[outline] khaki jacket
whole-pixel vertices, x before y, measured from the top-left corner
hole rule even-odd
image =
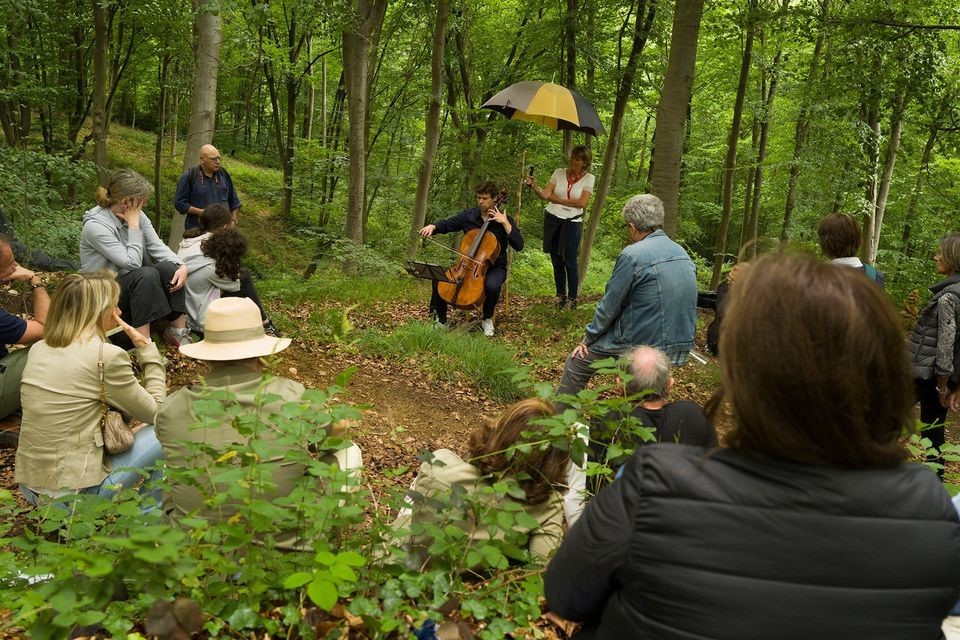
[[[228,365],[217,367],[206,376],[205,385],[191,385],[172,393],[157,415],[156,434],[161,444],[167,469],[207,468],[211,462],[209,456],[191,453],[191,444],[201,444],[217,452],[245,440],[228,421],[214,426],[198,427],[194,403],[204,395],[216,391],[228,391],[234,394],[237,404],[250,412],[258,411],[265,421],[270,414],[279,414],[284,403],[299,401],[306,389],[300,383],[284,378],[269,378],[265,383],[261,374],[244,367]],[[269,457],[263,458],[257,468],[275,488],[257,497],[269,501],[287,495],[304,479],[306,467],[294,457],[288,461],[285,454],[297,444],[277,444],[272,432],[265,432],[264,440],[273,445]],[[218,522],[225,521],[237,513],[238,502],[228,501],[211,508],[204,506],[204,494],[195,486],[180,483],[172,476],[169,480],[170,489],[164,496],[164,509],[174,521],[188,515],[197,515]],[[278,548],[301,547],[293,531],[277,532],[276,538]],[[279,398],[260,407],[256,405],[255,398],[276,394]]]
[[[414,520],[418,521],[436,517],[428,503],[431,498],[443,499],[450,494],[452,486],[459,485],[465,488],[469,494],[474,494],[485,481],[476,467],[464,461],[449,449],[441,449],[433,452],[434,463],[423,463],[408,495],[408,502],[414,502],[411,508],[403,510],[393,524],[393,530],[403,529],[408,530]],[[538,522],[537,529],[529,529],[515,524],[514,530],[528,535],[528,551],[535,558],[542,560],[550,557],[560,544],[563,534],[563,515],[562,496],[557,492],[553,492],[549,500],[539,505],[524,505],[524,510]],[[456,524],[469,532],[469,539],[473,542],[502,538],[502,534],[495,535],[471,521]],[[414,548],[430,546],[428,540],[411,539]],[[491,501],[490,508],[496,508],[496,504]]]
[[[98,362],[101,339],[94,338],[85,342],[75,342],[67,347],[52,348],[43,340],[31,346],[21,383],[22,419],[20,438],[16,455],[15,480],[31,488],[54,491],[98,486],[110,472],[110,460],[103,447]],[[127,415],[147,423],[153,423],[158,407],[166,397],[166,378],[163,361],[155,344],[151,343],[134,351],[143,373],[143,385],[134,375],[127,351],[109,343],[103,343],[105,394],[109,405]]]

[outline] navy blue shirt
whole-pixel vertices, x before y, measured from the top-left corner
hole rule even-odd
[[[27,321],[19,317],[4,310],[0,309],[0,358],[5,357],[8,353],[7,345],[17,343],[23,336],[27,328]]]
[[[230,176],[225,169],[219,169],[211,176],[207,177],[199,166],[184,171],[179,180],[174,198],[175,209],[185,215],[191,206],[203,209],[208,205],[220,203],[225,205],[232,211],[238,209],[241,205]]]
[[[507,267],[507,260],[505,248],[507,244],[517,251],[523,250],[524,240],[514,219],[508,215],[507,218],[511,226],[511,231],[508,235],[503,226],[495,221],[491,221],[488,230],[496,237],[500,247],[500,252],[494,263],[495,266]],[[474,207],[465,210],[452,217],[434,223],[436,227],[434,234],[443,234],[458,231],[464,232],[482,227],[484,221],[479,208]]]

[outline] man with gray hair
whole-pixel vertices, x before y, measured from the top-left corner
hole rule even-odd
[[[669,357],[662,351],[646,345],[637,347],[626,354],[627,368],[630,378],[626,385],[627,395],[639,397],[631,414],[645,426],[655,428],[655,438],[657,442],[669,442],[707,447],[716,446],[718,442],[716,430],[697,403],[690,401],[668,402],[668,397],[674,385]]]
[[[625,205],[622,212],[630,243],[619,255],[603,296],[581,342],[568,356],[557,394],[574,394],[583,389],[595,372],[592,365],[595,361],[618,356],[632,347],[643,344],[655,346],[663,350],[675,366],[685,364],[694,345],[697,293],[695,266],[685,250],[666,235],[662,229],[664,214],[663,205],[658,197],[648,194],[633,196]]]

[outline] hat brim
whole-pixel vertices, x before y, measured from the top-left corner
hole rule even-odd
[[[204,340],[194,343],[181,345],[178,350],[186,356],[199,360],[218,361],[239,360],[272,355],[286,349],[291,343],[291,338],[278,338],[264,335],[263,337],[247,341],[228,343],[214,343]]]

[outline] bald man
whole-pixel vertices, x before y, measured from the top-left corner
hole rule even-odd
[[[174,206],[181,214],[186,215],[185,230],[200,227],[199,217],[205,207],[211,204],[224,204],[231,210],[235,223],[241,206],[229,173],[221,167],[222,158],[216,147],[207,143],[200,148],[199,166],[190,168],[184,171],[179,180],[174,198]]]

